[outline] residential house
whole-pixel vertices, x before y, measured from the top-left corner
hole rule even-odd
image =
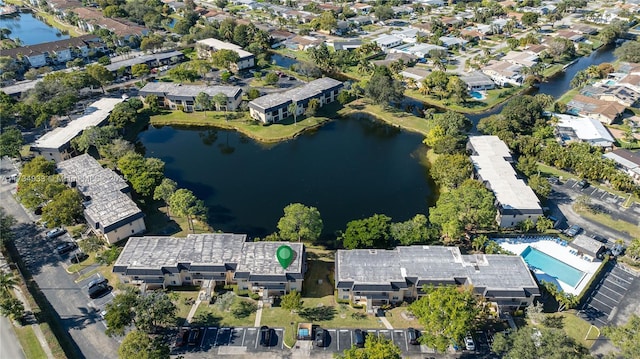
[[[333,47],[335,51],[341,50],[345,50],[349,51],[358,49],[362,45],[362,41],[360,40],[346,40],[344,41],[339,41],[327,42],[327,46]]]
[[[31,145],[30,150],[48,160],[59,162],[69,158],[73,155],[73,150],[71,146],[71,141],[82,133],[87,128],[96,126],[100,126],[106,123],[110,113],[117,104],[123,102],[124,98],[103,98],[86,107],[84,115],[76,119],[71,121],[65,127],[58,127],[46,133]]]
[[[89,227],[96,235],[112,244],[146,231],[143,213],[131,198],[129,186],[125,180],[110,169],[105,168],[96,160],[88,154],[85,154],[57,163],[58,170],[67,184],[73,188],[77,188],[84,198],[83,206],[85,218]]]
[[[358,16],[348,19],[352,24],[359,27],[373,24],[374,20],[372,17],[368,16]]]
[[[568,247],[575,249],[577,253],[577,255],[590,262],[593,262],[601,260],[602,256],[606,250],[606,249],[603,243],[598,241],[583,234],[578,234],[572,241],[568,243]]]
[[[391,48],[396,47],[402,44],[402,38],[392,35],[383,35],[373,40],[383,51],[387,51]]]
[[[446,48],[436,45],[424,43],[421,43],[410,46],[406,46],[394,48],[389,50],[389,54],[398,53],[404,53],[416,56],[418,58],[425,58],[429,57],[429,52],[433,50],[442,50],[446,51]]]
[[[640,93],[640,71],[635,71],[628,74],[621,78],[618,82],[618,84],[626,87]],[[5,51],[7,50],[2,50]]]
[[[556,32],[556,36],[564,38],[576,43],[582,42],[586,40],[586,37],[580,32],[569,30],[559,30]]]
[[[631,151],[626,149],[618,149],[611,151],[604,154],[603,157],[610,159],[616,162],[617,168],[622,171],[629,175],[636,183],[640,184],[640,153]]]
[[[624,86],[612,86],[605,84],[601,84],[598,86],[586,85],[579,93],[585,96],[599,99],[604,101],[615,102],[627,107],[633,107],[640,102],[640,94],[632,89]]]
[[[0,88],[0,91],[4,93],[17,100],[21,98],[22,94],[31,89],[35,88],[36,84],[42,81],[42,79],[37,79],[30,81],[23,81],[15,83],[11,85]]]
[[[103,15],[101,11],[86,7],[79,7],[72,10],[77,15],[78,19],[77,27],[86,32],[92,32],[100,28],[106,29],[114,33],[119,39],[118,44],[122,46],[136,38],[142,37],[148,33],[149,29],[131,22],[127,20],[118,18],[108,18]]]
[[[431,71],[424,69],[416,67],[409,67],[400,72],[401,75],[406,79],[411,79],[415,81],[418,87],[422,87],[422,83],[425,78],[431,73]]]
[[[302,36],[298,35],[290,39],[285,42],[286,47],[294,50],[305,51],[311,48],[315,48],[325,42],[323,40],[312,36]]]
[[[307,107],[310,100],[315,98],[319,100],[321,107],[337,100],[337,95],[343,87],[343,83],[328,77],[324,77],[312,81],[302,86],[287,91],[269,94],[255,99],[249,102],[249,109],[251,117],[264,123],[272,123],[281,121],[286,118],[293,115],[289,110],[288,106],[292,103],[295,103],[297,107],[297,115],[303,114]]]
[[[303,243],[258,241],[250,242],[245,234],[219,233],[207,233],[203,234],[190,234],[185,238],[156,236],[134,237],[128,240],[114,266],[113,270],[123,282],[150,288],[164,288],[172,286],[194,285],[204,287],[209,291],[217,285],[237,285],[238,290],[257,293],[264,299],[285,294],[293,290],[301,293],[306,269],[306,255]],[[276,252],[279,247],[284,245],[289,246],[294,252],[293,260],[286,269],[277,261]]]
[[[374,60],[370,62],[376,66],[388,66],[395,62],[402,61],[405,65],[409,65],[414,63],[418,58],[417,56],[412,54],[401,51],[395,51],[387,54],[385,59],[379,60]]]
[[[484,91],[496,88],[495,87],[495,84],[490,77],[478,71],[475,71],[470,73],[466,73],[460,76],[460,79],[466,84],[469,91]]]
[[[196,41],[196,48],[200,57],[210,57],[213,52],[220,50],[230,50],[237,53],[240,59],[233,65],[236,70],[244,70],[255,66],[255,55],[242,49],[242,47],[237,45],[212,38],[205,39]]]
[[[468,41],[461,38],[448,36],[443,36],[439,38],[439,39],[442,43],[445,48],[450,49],[458,47],[464,47],[468,42]]]
[[[517,65],[524,67],[532,67],[538,62],[539,58],[537,54],[529,52],[509,51],[505,55],[501,60]]]
[[[367,15],[373,11],[373,6],[368,4],[362,3],[356,3],[351,6],[351,10],[353,10],[356,14],[361,15]]]
[[[612,148],[615,141],[613,137],[600,121],[589,117],[582,117],[560,114],[553,114],[559,120],[555,131],[559,141],[563,144],[575,141],[588,143],[593,146],[600,147],[606,149]]]
[[[571,26],[571,29],[582,34],[587,35],[594,35],[598,33],[598,29],[595,27],[589,26],[589,25],[573,23]]]
[[[420,32],[420,30],[413,28],[405,28],[407,29],[400,30],[396,30],[391,32],[391,35],[398,37],[402,39],[402,42],[406,43],[415,44],[417,41],[417,37],[425,35]]]
[[[606,124],[610,124],[619,119],[625,111],[626,107],[616,102],[611,102],[585,96],[578,94],[567,104],[567,112],[595,118],[601,122]]]
[[[513,311],[531,304],[540,293],[538,286],[523,258],[519,256],[496,254],[492,255],[484,254],[463,255],[458,247],[432,246],[419,246],[399,246],[392,250],[370,249],[338,250],[335,257],[335,284],[338,300],[348,300],[353,304],[365,305],[369,311],[386,304],[396,304],[417,299],[424,295],[423,286],[444,286],[448,285],[472,287],[475,294],[497,304],[500,311]]]
[[[499,60],[501,61],[490,61],[487,66],[483,67],[481,71],[492,79],[499,86],[511,85],[516,86],[521,86],[524,81],[524,77],[521,73],[522,66],[510,63],[510,62]]]
[[[217,110],[234,111],[238,108],[242,100],[242,90],[240,87],[226,86],[185,85],[181,84],[162,82],[149,82],[143,88],[139,90],[139,94],[143,99],[150,95],[156,95],[158,98],[158,103],[160,107],[176,110],[181,105],[185,112],[191,112],[199,107],[195,103],[195,98],[201,93],[205,93],[212,98],[221,93],[227,98],[225,104],[214,104]]]
[[[474,167],[476,178],[482,182],[495,194],[497,210],[496,221],[501,228],[511,228],[526,220],[536,223],[539,217],[544,214],[538,198],[531,188],[519,177],[513,167],[514,161],[506,144],[496,136],[470,136],[467,148],[473,153],[470,157]]]

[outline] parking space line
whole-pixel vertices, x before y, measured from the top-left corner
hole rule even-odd
[[[628,285],[632,285],[630,284],[632,283],[623,278],[611,272],[610,274],[617,279],[618,279],[628,284]]]
[[[628,289],[627,287],[620,285],[620,284],[613,281],[607,281],[606,284],[612,284],[620,288],[622,288],[622,290],[626,292]],[[613,290],[612,288],[611,290]]]
[[[244,344],[247,330],[245,328],[243,331],[243,335],[241,343],[241,346],[244,347]]]
[[[617,292],[613,289],[604,284],[602,285],[601,286],[599,291],[599,293],[601,289],[604,289],[611,293],[610,294],[612,295],[619,296],[619,299],[616,300],[620,301],[624,296],[624,293],[619,293]],[[606,284],[608,284],[607,282]]]
[[[592,297],[592,303],[594,300],[597,301],[606,307],[612,310],[614,308],[601,301],[597,298],[596,297]],[[594,309],[600,310],[598,309],[594,307]],[[605,311],[599,310],[603,312]]]
[[[613,272],[613,274],[619,277],[624,278],[629,281],[629,283],[633,282],[633,281],[635,278],[636,277],[632,275],[634,274],[624,271],[620,270],[618,274],[615,269]]]
[[[598,294],[600,294],[605,297],[614,301],[616,305],[620,300],[619,299],[615,299],[610,297],[602,292],[603,291],[598,291]]]

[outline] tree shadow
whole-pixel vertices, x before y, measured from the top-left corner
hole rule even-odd
[[[308,321],[314,322],[319,321],[328,321],[333,320],[336,314],[336,310],[334,307],[322,306],[321,307],[305,308],[300,311],[299,316]]]
[[[194,316],[191,321],[191,327],[202,326],[207,326],[218,327],[220,324],[223,318],[214,314],[210,312],[200,313]]]
[[[564,321],[564,317],[562,316],[558,316],[554,315],[552,316],[547,316],[542,320],[543,325],[550,328],[563,329],[565,324]]]

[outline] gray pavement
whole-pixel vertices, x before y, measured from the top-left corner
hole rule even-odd
[[[24,353],[17,338],[9,319],[3,316],[0,316],[0,358],[24,359],[25,357]]]
[[[30,274],[37,283],[40,289],[56,312],[59,321],[72,338],[79,357],[84,358],[108,359],[117,358],[117,349],[119,345],[114,339],[107,337],[104,333],[105,328],[99,319],[99,313],[94,307],[85,290],[74,282],[74,278],[67,273],[63,265],[64,259],[53,252],[57,241],[46,240],[43,234],[44,230],[35,225],[33,216],[25,211],[16,201],[12,193],[15,189],[15,183],[2,182],[0,189],[0,203],[10,215],[14,216],[18,222],[15,227],[16,237],[15,244]],[[10,162],[3,159],[0,165],[2,176],[15,170]],[[28,279],[29,273],[23,273]]]

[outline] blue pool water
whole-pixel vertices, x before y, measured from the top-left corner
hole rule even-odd
[[[611,86],[616,84],[616,81],[610,80],[606,82],[606,86],[607,85]]]
[[[520,255],[525,261],[531,269],[537,269],[545,273],[541,275],[536,274],[539,280],[543,280],[550,281],[546,278],[551,277],[567,284],[572,287],[576,286],[584,275],[584,272],[577,269],[544,253],[537,250],[531,247],[527,247]]]
[[[471,91],[473,92],[470,92],[470,94],[473,98],[478,99],[482,99],[483,97],[481,93],[475,91]]]

